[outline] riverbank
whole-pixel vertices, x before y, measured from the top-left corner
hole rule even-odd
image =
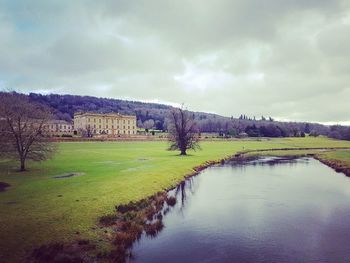
[[[154,225],[159,226],[159,228],[155,227],[154,231],[151,235],[156,235],[163,228],[162,215],[160,212],[167,203],[167,194],[171,189],[166,190],[166,192],[157,194],[146,201],[147,205],[146,210],[152,210],[155,212],[150,215],[146,213],[143,217],[139,217],[136,221],[132,219],[125,220],[125,215],[121,214],[117,207],[117,214],[112,224],[119,226],[137,224],[136,222],[140,222],[136,228],[138,230],[136,235],[135,232],[135,228],[113,228],[117,237],[122,236],[125,238],[117,238],[116,248],[109,256],[113,261],[117,258],[117,262],[125,262],[125,259],[133,256],[130,251],[134,242],[140,239],[143,232],[147,235],[150,235],[145,228],[146,222],[148,220],[155,221]],[[209,167],[220,163],[222,164],[226,162],[238,162],[241,164],[264,155],[278,156],[282,158],[271,161],[274,162],[278,162],[281,160],[285,161],[306,156],[312,157],[332,168],[337,172],[343,172],[346,176],[350,170],[350,159],[347,159],[348,163],[342,162],[338,160],[328,160],[325,156],[334,154],[334,150],[342,151],[347,150],[347,153],[350,153],[350,149],[345,147],[341,149],[333,148],[316,148],[312,149],[306,148],[301,148],[295,149],[293,148],[254,150],[236,153],[235,155],[216,161],[210,161],[203,165],[194,168],[194,172],[186,177],[187,178],[176,187],[180,187],[181,184],[185,184],[185,180],[197,175],[203,170]],[[160,206],[154,205],[154,201],[159,195],[163,195],[162,203]],[[141,202],[131,206],[142,207],[141,212],[143,209],[144,199]],[[327,154],[323,153],[327,150]],[[170,197],[175,200],[175,197]]]
[[[346,150],[342,151],[337,151],[327,152],[320,154],[315,155],[315,158],[333,169],[338,172],[344,173],[345,175],[350,177],[350,150]]]
[[[58,244],[53,251],[64,249],[66,245],[73,245],[74,249],[83,249],[87,255],[93,256],[108,254],[113,248],[113,232],[100,225],[99,218],[115,213],[115,206],[146,199],[156,193],[165,191],[176,186],[187,177],[192,175],[211,165],[242,151],[278,148],[319,147],[350,147],[350,142],[331,140],[324,138],[284,138],[265,141],[233,141],[201,142],[202,151],[190,152],[188,156],[178,156],[177,152],[166,151],[167,143],[163,142],[81,142],[59,143],[59,150],[54,159],[40,163],[28,163],[29,172],[21,173],[16,172],[17,164],[6,160],[0,160],[0,181],[12,185],[0,194],[0,210],[4,212],[0,218],[0,235],[5,238],[0,239],[0,256],[7,262],[22,262],[34,249],[46,244]],[[67,174],[78,174],[81,176],[61,177]]]
[[[348,194],[349,179],[311,157],[296,158],[291,155],[284,157],[263,156],[246,161],[229,161],[223,165],[216,165],[187,180],[177,192],[177,203],[163,219],[164,229],[154,238],[143,237],[132,246],[133,257],[128,263],[142,263],[165,262],[169,263],[186,262],[258,262],[265,259],[271,262],[293,263],[298,262],[349,262],[350,256],[346,240],[348,236],[343,230],[349,228],[350,224],[347,219],[350,214],[350,198]],[[344,234],[339,236],[339,231]],[[310,239],[310,235],[316,238]]]
[[[340,148],[302,149],[295,149],[291,148],[287,149],[279,149],[259,150],[253,151],[255,150],[245,152],[237,153],[236,156],[243,156],[241,157],[248,156],[272,155],[281,156],[311,156],[319,161],[335,170],[336,172],[343,173],[347,176],[350,176],[350,149],[346,147],[344,148]]]
[[[99,227],[104,230],[104,238],[113,245],[110,251],[105,253],[99,253],[93,257],[89,257],[88,251],[84,248],[77,254],[71,253],[71,246],[67,246],[60,251],[60,255],[63,255],[69,259],[78,255],[82,258],[87,258],[92,261],[98,259],[99,262],[125,262],[126,259],[132,257],[131,248],[135,241],[139,240],[142,234],[149,236],[154,236],[163,229],[163,224],[162,220],[164,215],[164,206],[168,212],[176,201],[175,197],[168,194],[174,187],[171,187],[161,192],[136,202],[131,202],[124,205],[116,205],[114,213],[103,216],[99,219]],[[198,175],[201,171],[211,166],[222,163],[236,161],[241,163],[267,155],[284,157],[283,161],[304,156],[311,156],[319,160],[320,156],[328,154],[334,154],[334,149],[320,148],[316,149],[300,148],[295,149],[291,148],[277,149],[267,149],[254,151],[240,152],[215,161],[208,161],[201,165],[194,168],[192,173],[185,176],[185,179],[176,186],[178,189],[187,180],[191,177]],[[36,253],[37,259],[47,255],[47,248],[50,252],[52,246],[45,246],[38,249],[42,253]],[[338,151],[350,152],[350,150],[344,151],[343,149]],[[49,259],[54,261],[55,257]],[[277,162],[282,159],[276,159]]]

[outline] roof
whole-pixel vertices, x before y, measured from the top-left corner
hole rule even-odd
[[[74,117],[77,116],[88,116],[105,117],[117,117],[121,118],[130,117],[134,118],[137,116],[133,115],[123,115],[119,113],[115,112],[116,113],[102,113],[86,112],[76,112],[75,114],[74,112]]]
[[[73,125],[73,124],[72,122],[68,122],[64,120],[51,120],[47,121],[47,124],[60,124],[69,125]]]

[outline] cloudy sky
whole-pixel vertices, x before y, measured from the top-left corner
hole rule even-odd
[[[191,110],[213,112],[227,116],[238,116],[243,113],[253,116],[270,115],[279,119],[305,121],[350,123],[350,1],[304,0],[206,0],[88,1],[0,1],[0,89],[33,92],[87,95],[179,104],[184,103]]]

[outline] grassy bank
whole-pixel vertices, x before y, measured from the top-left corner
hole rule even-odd
[[[168,145],[164,142],[85,142],[59,143],[59,150],[54,159],[41,163],[28,163],[29,172],[21,173],[16,172],[17,164],[6,160],[0,160],[0,182],[5,182],[11,185],[6,191],[0,193],[0,237],[0,256],[6,262],[18,262],[23,260],[23,256],[39,245],[59,241],[67,242],[77,239],[85,239],[98,240],[100,235],[100,229],[95,226],[100,216],[113,213],[115,205],[142,199],[164,189],[174,186],[187,175],[193,172],[193,167],[198,166],[209,160],[217,160],[244,150],[281,148],[316,147],[350,147],[350,142],[330,140],[325,138],[308,138],[291,138],[255,141],[246,140],[240,141],[219,141],[202,143],[202,151],[190,152],[189,156],[178,156],[176,152],[170,152],[165,150]],[[75,172],[80,175],[64,178],[53,178]],[[101,246],[107,246],[101,241]],[[350,158],[346,154],[345,159]]]
[[[322,162],[336,170],[338,172],[342,172],[348,176],[350,176],[350,150],[341,150],[337,151],[331,151],[322,153],[317,155],[316,158]]]
[[[345,165],[350,167],[350,151],[348,150],[338,150],[340,151],[335,151],[325,152],[319,155],[324,159],[331,160],[335,160],[340,162],[344,164]]]

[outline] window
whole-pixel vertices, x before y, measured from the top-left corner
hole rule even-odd
[[[96,122],[96,119],[94,117],[94,122]]]
[[[99,125],[99,128],[101,128],[101,125]]]
[[[108,123],[108,119],[106,119],[106,123]]]
[[[125,125],[124,124],[123,129],[125,129]]]
[[[123,120],[123,124],[125,124],[125,120]]]
[[[94,123],[94,128],[96,128],[96,125]]]
[[[101,119],[99,119],[99,123],[101,123]]]
[[[130,129],[130,126],[128,126],[128,129]]]
[[[90,122],[90,118],[88,118],[88,122]]]
[[[108,125],[106,125],[107,130],[108,129]]]
[[[130,120],[128,120],[128,124],[130,124]]]
[[[128,131],[128,134],[130,134],[130,131]]]

